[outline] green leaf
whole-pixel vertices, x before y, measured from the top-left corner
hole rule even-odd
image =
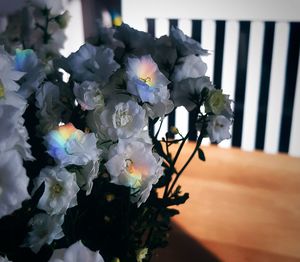
[[[199,160],[200,158],[203,162],[204,161],[206,160],[203,150],[201,148],[198,148],[198,154]]]

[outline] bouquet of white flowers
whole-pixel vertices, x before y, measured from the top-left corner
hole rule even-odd
[[[197,151],[200,159],[205,160],[204,154],[200,147],[203,137],[209,137],[213,143],[230,138],[229,129],[233,119],[230,98],[214,87],[209,78],[205,76],[207,67],[200,57],[208,55],[208,51],[201,48],[199,43],[183,34],[181,30],[173,27],[170,35],[157,39],[146,33],[135,30],[124,24],[115,28],[104,28],[99,26],[98,35],[68,57],[62,57],[58,52],[64,41],[64,31],[69,15],[63,11],[59,1],[32,0],[21,5],[8,15],[0,17],[0,180],[0,261],[60,261],[150,261],[154,248],[166,246],[167,242],[167,233],[170,228],[170,218],[179,212],[172,206],[182,204],[189,198],[188,193],[182,193],[177,181]],[[194,121],[197,138],[194,151],[183,167],[174,166],[189,136],[172,127],[161,141],[157,140],[159,131],[155,134],[148,128],[156,122],[161,125],[166,115],[170,114],[177,106],[184,106],[187,110],[196,112]],[[174,156],[170,154],[170,147],[175,143],[180,145]]]

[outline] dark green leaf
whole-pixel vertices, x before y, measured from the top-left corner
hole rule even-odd
[[[198,148],[198,155],[199,159],[202,159],[200,160],[205,161],[206,160],[205,157],[203,150],[200,148]]]

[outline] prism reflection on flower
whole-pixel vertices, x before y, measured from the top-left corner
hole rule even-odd
[[[85,133],[80,130],[75,128],[72,123],[60,126],[55,130],[51,131],[45,138],[48,150],[47,152],[51,155],[60,166],[66,166],[71,164],[78,165],[83,165],[87,164],[90,160],[97,160],[100,154],[100,150],[96,146],[97,140],[94,133]]]
[[[162,174],[161,163],[161,159],[152,153],[152,145],[136,140],[135,142],[133,139],[125,140],[120,139],[117,145],[111,148],[109,152],[109,160],[105,165],[111,176],[111,183],[130,187],[132,195],[131,200],[133,203],[138,202],[138,206],[146,201],[150,193],[153,184],[157,183],[158,180]]]

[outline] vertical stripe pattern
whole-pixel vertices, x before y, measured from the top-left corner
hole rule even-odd
[[[187,35],[200,42],[202,46],[210,51],[211,55],[203,59],[208,65],[207,75],[211,77],[216,88],[222,88],[225,94],[229,94],[234,101],[235,118],[232,133],[232,139],[221,143],[222,147],[236,146],[248,150],[258,149],[270,153],[282,152],[289,153],[294,156],[300,156],[300,140],[298,135],[300,128],[300,75],[299,61],[300,39],[300,22],[282,22],[270,21],[266,22],[240,21],[227,21],[166,19],[163,23],[157,19],[147,19],[148,32],[157,37],[170,32],[171,26],[178,26]],[[174,125],[181,130],[190,130],[190,140],[196,140],[197,134],[194,125],[196,117],[195,112],[189,112],[188,117],[188,124],[183,107],[168,116],[166,129]],[[149,122],[149,133],[154,134],[154,129]]]

